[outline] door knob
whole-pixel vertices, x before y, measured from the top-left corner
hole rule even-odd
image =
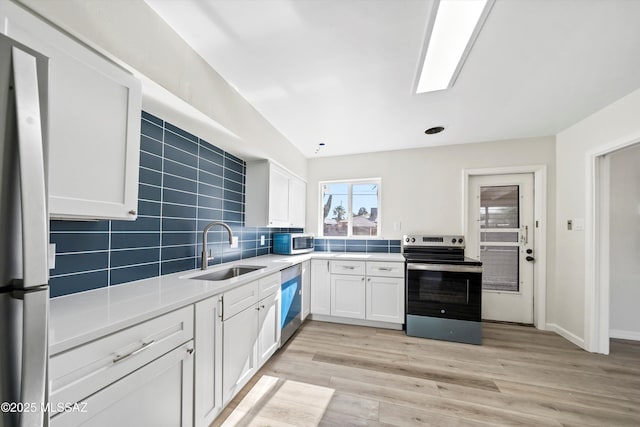
[[[527,262],[528,260],[529,262],[534,261],[534,257],[530,256],[528,256],[525,258]]]

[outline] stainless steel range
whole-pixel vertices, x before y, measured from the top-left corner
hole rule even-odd
[[[404,235],[402,243],[402,251],[406,261],[406,335],[474,344],[481,344],[482,336],[481,322],[482,262],[464,256],[464,240],[462,236]]]

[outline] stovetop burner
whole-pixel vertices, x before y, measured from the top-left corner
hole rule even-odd
[[[464,256],[464,249],[465,249],[463,236],[454,235],[445,236],[423,235],[404,235],[402,242],[402,252],[407,262],[430,264],[473,265],[481,266],[481,261]]]

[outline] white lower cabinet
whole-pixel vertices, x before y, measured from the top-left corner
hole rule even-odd
[[[222,344],[221,298],[216,296],[199,302],[195,304],[195,360],[194,387],[195,391],[194,402],[194,427],[208,427],[222,410]]]
[[[397,323],[404,323],[404,279],[396,277],[368,277],[366,285],[366,319],[377,321]]]
[[[280,299],[281,294],[279,289],[278,291],[262,299],[258,304],[258,367],[260,367],[274,354],[279,347],[280,343]]]
[[[311,309],[311,261],[306,261],[302,263],[302,302],[301,319],[303,322],[310,313]]]
[[[81,401],[78,411],[61,413],[50,419],[50,426],[55,427],[91,426],[96,427],[127,426],[192,426],[193,370],[193,340],[177,348],[127,376]]]
[[[50,426],[69,426],[158,425],[193,426],[193,374],[194,358],[193,325],[194,315],[193,306],[188,306],[130,327],[50,357],[49,367],[50,401],[54,408],[60,405],[78,403],[86,412],[51,412]]]
[[[225,406],[250,379],[264,362],[270,358],[280,346],[280,287],[272,285],[275,279],[272,275],[259,281],[248,283],[225,293],[222,298],[223,310],[222,335],[222,401]],[[268,292],[264,296],[261,291]]]
[[[331,307],[330,314],[334,316],[361,319],[365,319],[365,295],[366,291],[365,280],[365,276],[351,275],[333,274],[331,277]]]
[[[227,404],[240,389],[246,384],[256,371],[258,366],[257,357],[257,347],[259,312],[255,304],[251,305],[223,322],[223,388],[222,393],[223,405]]]
[[[330,260],[311,259],[311,293],[310,310],[311,314],[327,315],[331,315],[331,287]]]
[[[397,324],[404,324],[405,308],[404,262],[333,260],[313,259],[311,266],[311,313],[321,315]]]

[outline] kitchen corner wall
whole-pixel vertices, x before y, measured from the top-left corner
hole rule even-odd
[[[137,221],[50,221],[50,242],[56,244],[56,268],[50,271],[51,296],[54,297],[196,268],[200,266],[203,228],[209,221],[225,221],[239,238],[239,249],[230,249],[226,232],[216,226],[208,234],[208,247],[214,256],[213,264],[249,258],[270,253],[273,232],[282,231],[303,231],[299,229],[283,229],[244,227],[246,162],[187,132],[150,114],[142,112],[141,132],[140,173],[138,216]],[[265,244],[260,246],[260,236],[265,236]]]

